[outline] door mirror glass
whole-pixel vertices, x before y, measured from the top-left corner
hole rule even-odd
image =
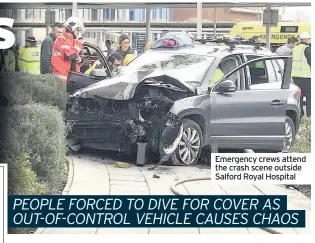
[[[235,82],[234,82],[231,80],[226,80],[222,82],[217,85],[216,89],[218,92],[224,94],[222,93],[226,93],[235,92],[236,91],[236,87]]]

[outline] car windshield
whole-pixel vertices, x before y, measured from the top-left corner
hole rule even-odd
[[[128,65],[122,68],[121,75],[131,75],[137,73],[139,79],[141,79],[153,72],[161,73],[162,72],[165,74],[194,86],[198,86],[202,80],[205,74],[215,58],[207,56],[191,54],[176,53],[166,52],[158,52],[148,51],[138,57],[134,60]]]

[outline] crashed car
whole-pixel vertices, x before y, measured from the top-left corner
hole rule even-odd
[[[266,49],[243,45],[224,46],[213,43],[204,44],[194,43],[189,46],[173,47],[168,44],[148,51],[138,57],[127,66],[123,68],[118,76],[112,77],[103,71],[89,76],[73,73],[68,76],[68,85],[79,88],[71,94],[67,107],[66,118],[73,128],[68,139],[70,146],[86,147],[130,153],[136,150],[138,143],[145,143],[147,151],[163,156],[169,154],[171,162],[176,165],[192,165],[198,162],[203,148],[210,147],[216,152],[218,148],[241,149],[260,149],[274,151],[288,151],[292,145],[300,124],[300,90],[291,79],[292,58],[274,55]],[[225,74],[210,89],[207,85],[218,67]]]

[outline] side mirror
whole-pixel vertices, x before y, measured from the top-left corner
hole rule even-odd
[[[230,80],[226,80],[224,81],[219,84],[218,84],[216,88],[218,92],[224,94],[222,93],[226,93],[235,92],[236,91],[236,87],[235,82],[234,82]]]
[[[107,78],[108,77],[106,71],[101,69],[96,69],[92,71],[91,72],[89,75],[89,77],[97,80],[102,80]]]

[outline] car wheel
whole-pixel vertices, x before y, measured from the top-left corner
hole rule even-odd
[[[202,131],[200,127],[195,121],[188,119],[183,119],[183,135],[181,139],[178,147],[171,157],[171,163],[174,165],[192,165],[196,164],[199,160],[203,145],[203,136]]]
[[[285,120],[285,138],[283,144],[283,148],[282,152],[288,152],[290,151],[295,139],[296,131],[294,123],[291,118],[287,116]]]

